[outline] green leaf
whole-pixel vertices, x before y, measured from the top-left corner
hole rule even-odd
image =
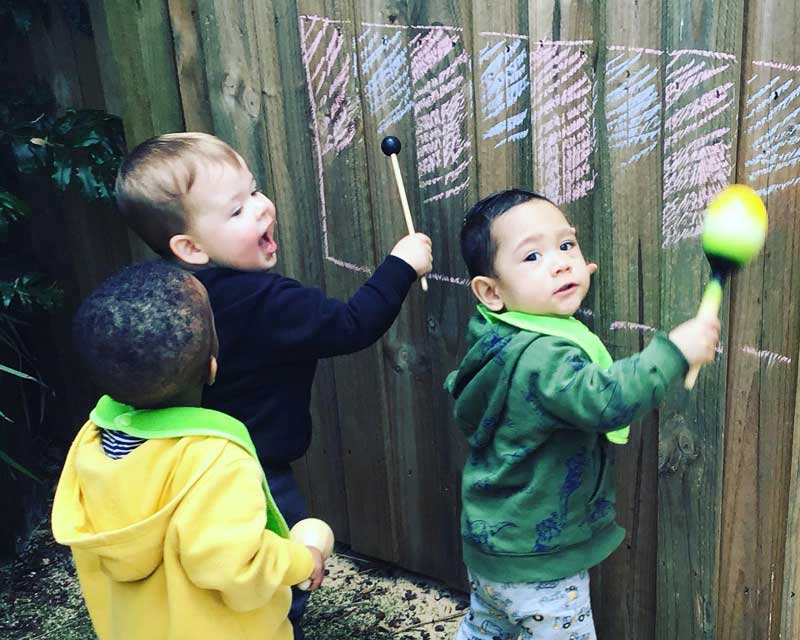
[[[35,382],[41,385],[45,384],[38,379],[25,373],[1,364],[0,365],[0,371],[8,373],[14,375],[23,379]]]
[[[49,152],[47,147],[31,143],[29,139],[19,139],[15,138],[12,142],[12,147],[18,170],[24,174],[34,174],[50,164],[48,157]]]
[[[16,470],[38,483],[42,483],[42,480],[25,467],[17,462],[2,450],[0,450],[0,461],[2,461]]]
[[[16,26],[18,30],[24,33],[28,33],[30,31],[32,24],[32,12],[30,6],[26,6],[20,3],[12,4],[11,12]]]
[[[0,189],[0,210],[9,212],[15,215],[15,220],[17,220],[30,215],[30,208],[25,201],[22,200],[11,193],[4,190]]]
[[[62,149],[58,149],[53,155],[53,170],[52,177],[58,189],[65,192],[70,183],[72,172],[72,158]]]

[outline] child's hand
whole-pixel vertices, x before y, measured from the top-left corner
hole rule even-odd
[[[391,252],[391,254],[407,262],[416,272],[420,277],[430,272],[432,268],[432,253],[431,240],[427,235],[420,233],[416,233],[404,237],[397,243]]]
[[[719,341],[720,327],[720,322],[718,318],[702,317],[696,317],[677,326],[669,333],[669,339],[680,349],[690,366],[707,364],[714,359],[716,347]]]
[[[307,545],[307,547],[313,555],[314,567],[310,576],[311,583],[307,590],[309,591],[313,591],[320,587],[324,578],[324,559],[320,550],[313,546]]]

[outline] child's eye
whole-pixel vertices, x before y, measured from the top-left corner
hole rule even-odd
[[[237,216],[242,212],[242,207],[238,208],[232,213],[232,217],[236,217]]]
[[[539,252],[532,252],[525,257],[525,261],[536,261],[540,259],[541,257],[541,253]]]
[[[255,186],[254,184],[253,189],[251,192],[251,196],[254,196],[263,192],[261,190],[256,184]]]
[[[572,241],[566,241],[560,244],[560,250],[564,251],[568,251],[577,245]]]

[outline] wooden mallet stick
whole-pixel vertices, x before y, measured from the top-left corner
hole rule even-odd
[[[410,235],[415,233],[414,227],[406,194],[397,156],[401,148],[400,140],[394,136],[386,136],[381,143],[381,151],[390,158],[397,187],[400,197],[403,211],[408,232]],[[421,286],[424,292],[428,290],[427,278],[423,275],[420,279]]]

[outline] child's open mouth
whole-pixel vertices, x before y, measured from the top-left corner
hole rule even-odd
[[[272,236],[270,230],[261,237],[259,241],[259,245],[266,254],[270,255],[274,254],[277,250],[277,245],[275,241]]]
[[[559,288],[553,293],[556,295],[567,293],[573,291],[577,287],[577,283],[567,283]]]

